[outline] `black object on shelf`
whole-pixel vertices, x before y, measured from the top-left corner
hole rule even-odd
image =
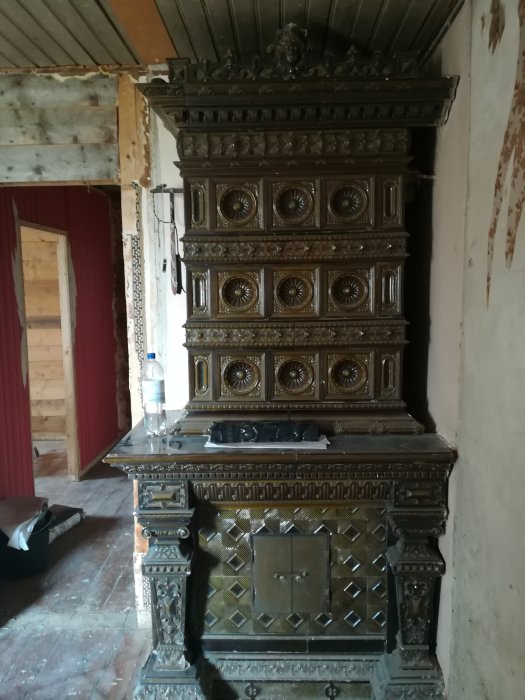
[[[313,441],[319,440],[319,429],[317,425],[309,422],[279,421],[253,421],[249,422],[226,421],[213,423],[210,429],[210,440],[215,443],[223,444],[227,443],[258,442],[290,442]]]
[[[8,579],[15,579],[33,575],[45,569],[48,563],[49,541],[49,529],[53,519],[51,511],[45,511],[35,525],[31,535],[27,541],[28,547],[27,551],[13,548],[8,546],[8,537],[0,530],[0,577]]]

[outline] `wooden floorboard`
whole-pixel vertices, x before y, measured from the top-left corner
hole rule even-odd
[[[86,518],[49,545],[49,564],[46,570],[33,576],[15,580],[0,579],[0,700],[59,700],[70,698],[85,700],[124,700],[131,697],[137,675],[151,648],[150,630],[137,626],[133,574],[133,547],[132,484],[125,476],[106,465],[97,464],[83,481],[70,481],[65,470],[64,454],[61,465],[56,453],[50,457],[36,456],[36,494],[47,497],[50,503],[83,508]]]

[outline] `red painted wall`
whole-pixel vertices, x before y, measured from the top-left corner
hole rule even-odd
[[[12,260],[15,244],[14,202],[20,219],[30,223],[68,231],[76,286],[75,373],[80,460],[82,467],[87,466],[118,437],[115,362],[115,344],[112,309],[113,292],[112,287],[111,233],[107,197],[86,187],[27,187],[22,188],[0,188],[0,346],[2,357],[0,364],[0,498],[33,493],[32,461],[28,387],[23,387],[21,364],[21,332],[13,286]]]

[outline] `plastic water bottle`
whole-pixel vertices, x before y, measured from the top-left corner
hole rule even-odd
[[[147,353],[147,359],[143,362],[141,375],[144,412],[144,425],[147,436],[162,436],[166,434],[165,390],[164,387],[164,374],[162,366],[155,358],[155,353]]]

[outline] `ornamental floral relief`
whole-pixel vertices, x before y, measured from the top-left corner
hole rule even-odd
[[[217,228],[222,229],[259,229],[262,224],[262,214],[259,200],[260,194],[260,183],[254,182],[225,183],[216,183],[216,206]]]
[[[317,393],[316,372],[314,368],[317,364],[315,355],[289,355],[281,356],[277,355],[274,359],[274,371],[275,375],[274,384],[274,393],[277,398],[293,396],[298,399],[316,397]]]
[[[218,311],[219,315],[236,315],[240,314],[259,315],[261,312],[261,297],[260,292],[262,273],[258,271],[250,271],[246,271],[232,272],[218,271],[217,275],[218,291]]]
[[[274,271],[274,311],[279,314],[287,315],[296,313],[305,314],[317,311],[316,283],[317,279],[317,271],[313,269],[297,271],[293,270],[280,270]]]
[[[257,355],[245,355],[241,356],[221,355],[220,360],[221,379],[220,392],[221,398],[240,399],[257,399],[263,397],[263,386],[262,357]]]
[[[357,269],[355,270],[331,270],[328,274],[329,293],[328,308],[330,312],[347,313],[351,311],[370,312],[370,286],[369,282],[370,274],[370,270],[364,269]]]
[[[293,227],[311,227],[316,225],[317,203],[315,195],[316,187],[313,182],[274,182],[272,189],[273,215],[273,226],[278,228]]]
[[[369,227],[373,225],[372,188],[370,178],[360,178],[344,181],[331,181],[327,183],[326,190],[327,205],[326,210],[326,219],[327,225],[337,227]]]
[[[370,355],[367,353],[354,353],[348,354],[328,355],[328,380],[326,389],[328,396],[332,396],[352,398],[355,396],[362,396],[370,393]]]

